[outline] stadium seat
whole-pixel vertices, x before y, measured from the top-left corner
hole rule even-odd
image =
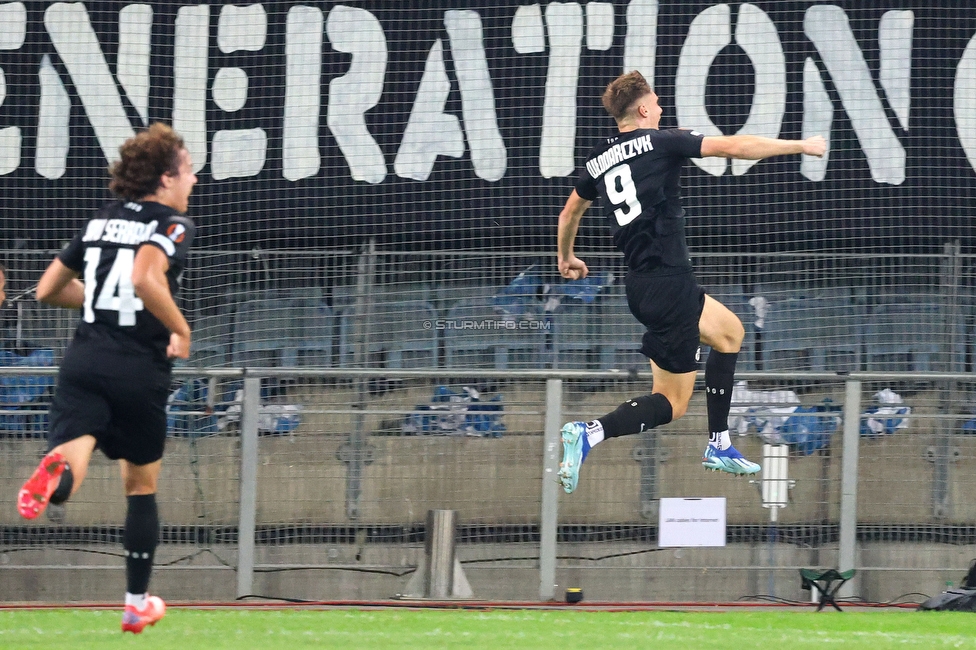
[[[464,298],[449,309],[445,321],[448,327],[444,332],[445,366],[453,367],[495,368],[505,363],[504,359],[496,359],[495,347],[498,343],[497,332],[485,329],[461,329],[465,322],[480,322],[486,319],[494,321],[498,317],[485,297]]]
[[[957,310],[958,318],[956,323],[946,323],[947,313],[938,296],[923,294],[891,294],[882,297],[866,319],[865,336],[866,365],[868,371],[961,371],[964,364],[964,329],[961,311]]]
[[[437,333],[433,326],[436,316],[435,310],[429,302],[416,300],[381,302],[376,312],[376,324],[385,334],[384,348],[387,352],[388,366],[394,368],[438,367],[438,348]]]
[[[297,364],[298,332],[294,322],[295,308],[295,299],[275,297],[242,301],[238,306],[234,321],[234,341],[232,350],[233,364],[243,366],[293,367]]]
[[[357,315],[355,305],[348,305],[339,315],[339,358],[341,367],[354,367],[358,336],[365,336],[366,364],[379,360],[387,368],[414,368],[437,367],[439,358],[437,332],[433,325],[436,320],[436,314],[432,305],[428,302],[416,300],[380,300],[373,301],[371,315]]]
[[[631,314],[625,297],[619,288],[607,294],[606,299],[600,302],[601,317],[597,326],[597,338],[600,348],[600,369],[624,369],[637,368],[643,370],[649,368],[647,358],[640,353],[642,338],[647,329]]]
[[[333,352],[335,336],[336,317],[333,311],[317,297],[311,296],[303,298],[295,298],[293,306],[293,325],[295,333],[295,364],[301,367],[333,367]]]
[[[233,342],[233,322],[235,305],[221,305],[212,313],[200,316],[191,322],[192,337],[190,358],[187,365],[204,367],[215,366],[225,366],[231,363],[231,354]]]
[[[47,408],[45,396],[55,385],[55,377],[51,375],[5,375],[0,378],[0,437],[31,438],[45,436],[47,428]],[[26,366],[31,367],[56,365],[54,354],[51,349],[36,349],[25,357],[6,350],[0,350],[0,366]]]
[[[793,297],[770,302],[761,332],[764,370],[788,371],[850,372],[860,370],[864,315],[862,307],[849,299],[830,297]]]
[[[525,368],[539,368],[543,362],[546,338],[543,328],[510,329],[495,325],[505,321],[495,310],[490,296],[461,300],[451,308],[445,320],[446,327],[444,331],[445,363],[447,367],[493,368],[498,369]],[[490,323],[493,325],[478,327],[483,323]]]
[[[20,348],[35,349],[50,349],[60,356],[73,335],[76,316],[65,310],[32,302],[18,304],[17,311],[20,328]]]
[[[964,330],[963,371],[968,372],[972,372],[976,367],[976,293],[972,288],[967,288],[962,294],[960,300]]]
[[[599,350],[595,337],[596,330],[594,313],[590,306],[576,300],[564,299],[557,309],[551,315],[552,325],[553,367],[561,369],[593,369],[598,360],[595,353]]]
[[[411,301],[432,302],[436,292],[429,283],[417,282],[399,282],[395,284],[383,284],[365,289],[375,302],[393,302],[407,300]],[[336,312],[345,312],[355,304],[359,287],[355,284],[345,284],[332,287],[332,305]]]

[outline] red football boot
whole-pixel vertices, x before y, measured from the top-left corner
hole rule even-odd
[[[33,519],[40,515],[48,505],[51,494],[57,489],[62,474],[67,464],[65,459],[60,453],[50,452],[42,460],[30,478],[25,482],[18,495],[18,510],[21,516],[27,519]]]
[[[133,605],[126,605],[122,619],[121,628],[123,632],[127,631],[137,634],[141,633],[146,626],[152,626],[164,616],[166,607],[164,601],[160,598],[156,596],[147,596],[144,608],[140,610]]]

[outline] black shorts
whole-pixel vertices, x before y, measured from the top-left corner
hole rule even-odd
[[[158,461],[163,455],[167,428],[166,407],[171,381],[170,368],[161,367],[148,352],[145,356],[131,353],[109,353],[103,347],[95,350],[85,346],[70,345],[60,366],[57,384],[50,411],[49,449],[88,434],[96,438],[98,447],[110,459],[124,459],[138,466]]]
[[[634,315],[648,330],[643,336],[641,352],[662,369],[674,373],[684,373],[698,371],[700,355],[700,338],[699,323],[705,302],[705,290],[699,286],[693,272],[682,270],[675,274],[628,272],[624,280],[629,308]]]

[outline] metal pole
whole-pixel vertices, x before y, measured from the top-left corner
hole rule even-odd
[[[429,598],[442,600],[453,597],[455,558],[456,512],[451,510],[430,510],[427,515],[425,545],[425,549],[427,561],[427,583],[424,595]]]
[[[546,383],[546,409],[544,434],[543,477],[541,493],[540,550],[540,601],[550,601],[555,599],[555,577],[557,542],[559,485],[557,479],[561,451],[562,387],[562,379],[549,379]]]
[[[24,345],[23,340],[24,309],[23,302],[18,301],[16,305],[17,311],[17,316],[15,332],[15,345],[18,350]]]
[[[950,463],[951,459],[951,438],[957,424],[951,414],[957,412],[957,382],[950,380],[938,382],[940,407],[943,417],[935,437],[934,454],[932,504],[933,516],[937,519],[948,519],[951,515]],[[944,327],[942,334],[942,362],[937,365],[937,369],[944,372],[960,371],[957,361],[957,352],[959,345],[959,323],[961,319],[959,307],[959,288],[961,271],[960,244],[956,241],[944,244],[945,259],[942,266],[941,280]]]
[[[253,593],[253,575],[255,559],[255,533],[257,486],[258,444],[258,427],[260,392],[260,378],[248,376],[244,378],[240,432],[241,446],[240,491],[238,539],[237,596],[242,597]]]
[[[770,508],[770,522],[767,537],[770,571],[769,569],[767,588],[769,596],[775,597],[776,560],[776,556],[778,509],[777,505]]]
[[[349,434],[347,445],[346,512],[348,519],[355,520],[359,518],[367,440],[364,411],[368,397],[368,378],[362,377],[357,380],[357,399],[355,407],[358,411],[353,418],[353,429]],[[355,310],[357,331],[355,337],[354,364],[357,368],[369,365],[369,347],[373,314],[373,286],[376,270],[376,240],[371,239],[366,250],[360,257],[358,265],[356,306]]]
[[[660,432],[656,429],[651,429],[640,432],[638,442],[634,449],[634,453],[640,463],[640,482],[639,493],[641,516],[648,520],[657,521],[659,512],[659,488],[660,466],[662,458],[662,446],[660,440]]]
[[[858,379],[845,381],[844,423],[843,432],[840,519],[838,568],[841,572],[856,568],[857,494],[861,405],[861,383]],[[853,586],[850,581],[841,588],[839,595],[845,597],[853,596]]]

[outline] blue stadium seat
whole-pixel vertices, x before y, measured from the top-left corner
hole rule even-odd
[[[295,306],[295,299],[291,298],[272,297],[247,300],[240,303],[236,311],[234,322],[234,340],[232,351],[233,365],[248,366],[293,367],[297,364],[298,346],[298,332],[294,324]]]
[[[881,298],[866,320],[865,335],[866,367],[868,371],[961,371],[964,364],[964,329],[961,309],[957,322],[946,324],[947,312],[938,296],[923,294],[890,294]],[[955,347],[950,342],[949,332],[955,333]]]
[[[502,318],[494,309],[491,296],[461,300],[449,310],[444,331],[445,363],[447,367],[493,368],[498,369],[525,368],[543,368],[546,338],[544,329],[508,329],[504,327],[476,327],[475,324],[504,322]]]
[[[20,347],[31,349],[48,349],[53,350],[60,356],[73,335],[75,323],[77,316],[59,308],[38,304],[34,302],[23,302],[17,305],[17,310],[20,327]]]
[[[436,289],[428,283],[422,282],[399,282],[395,284],[384,284],[365,289],[375,302],[417,301],[430,303],[435,301]],[[331,291],[333,308],[336,313],[346,312],[353,307],[356,301],[359,289],[358,285],[354,283],[334,286]]]
[[[851,372],[861,369],[862,328],[865,318],[863,308],[852,300],[838,297],[794,297],[770,302],[762,333],[764,369],[775,371],[790,371]]]
[[[972,372],[976,367],[976,290],[967,286],[961,291],[959,300],[961,309],[964,329],[963,371]]]
[[[186,365],[195,366],[225,366],[231,363],[232,358],[234,305],[221,305],[213,313],[201,316],[191,322],[192,336],[190,358]]]
[[[552,324],[553,367],[561,369],[594,369],[597,362],[596,354],[598,350],[595,335],[597,330],[594,313],[590,306],[577,300],[564,299],[556,310],[551,314]]]
[[[317,297],[294,298],[292,310],[295,339],[295,364],[300,367],[332,367],[335,336],[336,317],[333,311]]]
[[[4,411],[0,416],[0,437],[35,438],[44,436],[47,431],[47,417],[45,405],[40,403],[44,396],[55,385],[55,377],[51,375],[7,375],[0,377],[0,411]],[[49,349],[36,349],[27,356],[22,357],[7,350],[0,350],[0,366],[55,366],[55,359],[53,351]]]
[[[341,367],[354,367],[358,335],[365,335],[365,347],[368,357],[364,362],[368,364],[379,357],[388,368],[416,368],[437,367],[439,360],[435,310],[429,302],[416,300],[381,300],[374,301],[372,313],[368,318],[364,315],[357,317],[355,305],[346,306],[339,314],[339,358]]]
[[[503,357],[496,359],[496,346],[498,342],[498,332],[490,330],[474,328],[470,329],[461,329],[466,322],[478,323],[488,319],[493,321],[498,318],[490,302],[490,298],[479,297],[464,299],[452,306],[448,312],[445,321],[448,327],[444,332],[445,363],[446,367],[462,367],[485,368],[503,367],[508,361]]]
[[[600,369],[624,369],[637,368],[643,370],[649,368],[647,357],[640,353],[642,338],[647,329],[631,314],[625,295],[618,289],[607,294],[600,307],[602,317],[597,327],[597,335],[600,347]]]
[[[336,305],[336,317],[338,321],[338,366],[345,368],[360,365],[366,366],[366,360],[362,360],[358,365],[355,358],[357,341],[356,339],[355,322],[356,317],[355,306],[351,304]]]

